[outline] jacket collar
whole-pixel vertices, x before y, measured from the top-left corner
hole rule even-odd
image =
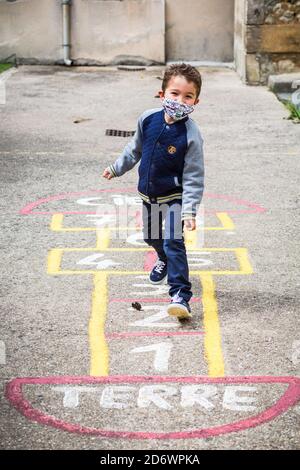
[[[174,123],[168,124],[166,121],[164,116],[165,112],[163,107],[161,110],[162,120],[164,124],[167,124],[173,126],[173,125],[177,125],[181,123],[186,122],[189,118],[189,116],[187,116],[184,118],[177,121],[172,122]]]

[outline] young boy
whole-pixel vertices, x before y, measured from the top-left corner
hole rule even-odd
[[[108,179],[122,175],[131,169],[140,161],[138,191],[143,203],[143,225],[144,241],[157,251],[158,259],[150,275],[150,283],[161,284],[168,275],[169,292],[172,301],[168,307],[168,314],[181,318],[190,317],[191,310],[188,302],[192,296],[186,252],[183,235],[183,227],[188,230],[195,230],[196,226],[195,218],[198,206],[202,199],[204,184],[203,141],[197,124],[188,117],[198,102],[202,84],[201,74],[192,66],[183,63],[170,65],[165,72],[162,84],[162,89],[159,93],[163,108],[145,111],[139,118],[136,133],[116,162],[105,169],[102,176]],[[165,232],[163,236],[162,225],[165,219]]]

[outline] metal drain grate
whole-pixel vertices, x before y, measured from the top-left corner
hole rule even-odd
[[[141,66],[118,66],[117,68],[118,70],[131,71],[141,71],[146,70],[146,68]]]
[[[128,131],[120,130],[110,129],[106,129],[105,135],[110,136],[127,137],[133,136],[135,133],[135,131]]]

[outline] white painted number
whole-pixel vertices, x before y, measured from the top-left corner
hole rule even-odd
[[[148,283],[150,282],[146,282],[142,283],[135,283],[131,285],[134,287],[141,287],[141,290],[135,291],[131,291],[131,295],[149,296],[153,296],[156,297],[160,295],[164,295],[168,293],[169,289],[169,285],[152,285]],[[145,280],[147,276],[140,276],[136,277]]]
[[[96,261],[106,255],[99,253],[97,253],[84,258],[76,263],[78,265],[84,265],[93,266],[100,270],[101,269],[106,269],[112,266],[120,265],[121,263],[116,262],[110,259],[105,259],[100,261]]]
[[[153,314],[143,319],[130,323],[130,325],[143,327],[150,328],[156,327],[159,328],[172,328],[177,326],[177,322],[171,322],[159,323],[159,321],[168,318],[169,320],[170,316],[167,313],[166,308],[158,305],[152,305],[150,306],[145,306],[144,305],[143,310],[147,311],[148,310],[158,310],[158,313]],[[132,309],[130,308],[130,310],[134,310]]]
[[[212,253],[208,252],[199,252],[201,253],[191,251],[191,252],[188,253],[188,261],[190,266],[200,266],[202,267],[207,266],[211,266],[213,263],[213,261],[208,259],[203,258],[203,255],[211,256]]]
[[[101,197],[89,197],[87,198],[81,198],[76,201],[78,205],[79,204],[82,205],[95,206],[99,205],[99,204],[102,199]]]
[[[145,346],[139,347],[134,349],[129,352],[132,353],[141,353],[153,351],[155,352],[154,364],[154,369],[161,372],[166,372],[168,369],[168,364],[171,352],[172,347],[172,343],[168,342],[163,342]]]

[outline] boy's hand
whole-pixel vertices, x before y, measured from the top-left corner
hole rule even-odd
[[[194,219],[188,219],[184,220],[184,229],[190,231],[192,231],[196,229],[196,220]]]
[[[113,176],[107,167],[103,172],[102,176],[105,178],[109,180],[112,178],[113,178]]]

